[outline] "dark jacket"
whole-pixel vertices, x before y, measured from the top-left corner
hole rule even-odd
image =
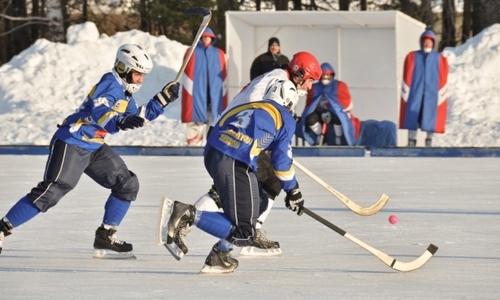
[[[281,68],[286,69],[289,62],[289,60],[284,54],[279,53],[275,58],[270,51],[268,51],[260,55],[255,58],[252,64],[250,72],[250,81],[257,77],[272,70],[277,68]]]

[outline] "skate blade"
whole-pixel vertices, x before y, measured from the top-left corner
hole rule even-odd
[[[200,274],[222,274],[233,273],[236,268],[236,266],[228,267],[230,268],[225,268],[218,266],[210,266],[205,264],[200,271]]]
[[[167,249],[176,260],[181,260],[182,258],[185,254],[175,243],[164,243],[165,248]]]
[[[239,255],[242,257],[253,257],[280,256],[282,253],[281,248],[265,249],[258,248],[256,247],[248,246],[243,248],[242,247]]]
[[[167,240],[168,230],[168,219],[170,216],[172,212],[173,206],[174,201],[166,197],[162,198],[162,203],[160,209],[159,223],[158,232],[158,243],[159,245],[163,245],[165,244]]]
[[[94,255],[93,257],[97,259],[136,259],[136,256],[132,253],[134,252],[118,252],[109,250],[101,249],[95,249]]]

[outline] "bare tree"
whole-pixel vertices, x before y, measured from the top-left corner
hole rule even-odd
[[[367,9],[367,0],[361,0],[360,3],[360,7],[362,11],[366,11]]]
[[[46,12],[47,10],[46,16],[51,22],[49,26],[49,39],[56,42],[64,42],[65,38],[64,18],[62,0],[46,0]]]
[[[442,17],[442,36],[439,48],[442,49],[447,46],[455,46],[456,44],[455,16],[456,11],[455,7],[454,0],[443,0]]]
[[[348,11],[349,10],[350,0],[339,0],[339,9],[344,11]]]
[[[261,0],[257,0],[255,1],[256,5],[256,10],[259,11],[261,10]]]
[[[302,10],[302,1],[300,0],[293,0],[293,10]]]
[[[462,42],[464,42],[471,36],[472,22],[472,0],[464,0],[463,18],[462,33]]]
[[[500,22],[500,14],[498,13],[500,10],[500,1],[494,0],[473,0],[472,25],[473,33],[474,35],[478,33],[485,28],[495,23]]]
[[[421,19],[424,23],[428,25],[432,25],[433,23],[433,14],[432,9],[431,0],[421,0]]]
[[[276,10],[288,10],[288,0],[274,0]]]

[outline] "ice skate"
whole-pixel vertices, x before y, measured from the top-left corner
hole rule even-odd
[[[240,256],[277,256],[282,254],[280,247],[279,242],[270,240],[266,238],[265,232],[261,229],[257,229],[255,238],[253,242],[254,244],[251,246],[242,247],[240,252]]]
[[[238,260],[234,258],[230,255],[231,251],[224,252],[218,249],[217,244],[215,244],[206,259],[204,265],[200,271],[200,273],[205,274],[215,274],[230,273],[234,271],[238,266]]]
[[[95,237],[94,246],[95,251],[94,258],[113,259],[134,259],[135,256],[132,251],[133,249],[133,245],[124,241],[121,241],[116,238],[116,229],[112,228],[106,229],[102,224],[96,231]]]
[[[8,222],[3,219],[1,219],[0,222],[0,254],[1,254],[5,237],[11,234],[12,227]]]
[[[165,246],[170,253],[179,261],[188,251],[188,249],[184,241],[185,237],[189,231],[189,227],[193,224],[195,217],[195,208],[194,206],[175,201],[173,205],[172,212],[169,219],[167,227],[167,236]]]

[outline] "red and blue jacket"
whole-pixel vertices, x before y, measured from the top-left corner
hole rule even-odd
[[[399,127],[402,129],[417,130],[419,128],[424,131],[431,132],[444,133],[447,114],[447,97],[446,93],[448,70],[448,64],[446,58],[438,52],[434,51],[427,53],[420,50],[410,52],[406,57],[404,65],[403,79],[400,106],[400,118]]]
[[[182,99],[181,120],[185,123],[193,122],[206,123],[209,121],[208,110],[208,102],[210,101],[212,116],[211,114],[210,119],[215,121],[227,105],[226,77],[227,79],[226,61],[224,51],[214,46],[213,43],[208,47],[204,47],[201,41],[195,48],[194,52],[185,69],[182,79]]]

